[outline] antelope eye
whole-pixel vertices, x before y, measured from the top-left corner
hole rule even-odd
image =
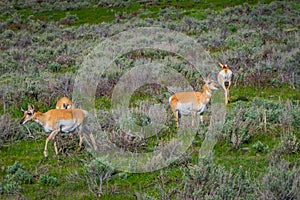
[[[26,113],[30,116],[33,114],[31,113]]]

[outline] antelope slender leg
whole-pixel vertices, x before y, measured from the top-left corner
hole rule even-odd
[[[55,130],[51,132],[51,133],[46,140],[44,152],[44,156],[47,157],[48,155],[47,149],[48,143],[54,136],[55,138],[55,136],[58,132],[58,130]]]
[[[79,150],[81,147],[83,142],[83,138],[82,134],[79,135],[80,139],[79,144]]]
[[[194,111],[192,111],[192,126],[194,126],[194,121],[196,116],[196,112]]]
[[[203,123],[203,113],[202,115],[201,113],[200,118],[201,123]]]
[[[227,102],[230,103],[230,91],[228,86],[227,93]]]
[[[58,142],[54,141],[54,146],[55,154],[58,155],[58,152],[57,143]]]
[[[225,91],[225,104],[228,104],[228,99],[227,92],[227,88]]]
[[[174,114],[176,119],[176,125],[178,129],[179,127],[179,113],[178,109],[177,109]]]

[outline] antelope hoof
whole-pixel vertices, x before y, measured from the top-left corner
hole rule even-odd
[[[48,157],[48,154],[46,150],[44,150],[44,156],[47,157]]]

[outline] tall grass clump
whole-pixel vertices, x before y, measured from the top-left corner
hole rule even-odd
[[[254,199],[259,198],[258,188],[256,183],[253,177],[246,171],[241,167],[237,170],[225,170],[225,168],[218,166],[207,160],[201,160],[198,165],[194,165],[189,167],[185,169],[183,179],[183,183],[184,185],[183,190],[180,195],[180,199]]]

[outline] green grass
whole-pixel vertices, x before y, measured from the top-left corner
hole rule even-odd
[[[49,18],[58,21],[66,16],[67,12],[68,13],[75,15],[79,18],[75,23],[76,26],[88,23],[89,24],[99,23],[106,22],[112,22],[115,18],[116,14],[126,13],[129,15],[135,16],[137,15],[143,18],[157,18],[161,10],[170,7],[177,9],[184,15],[194,17],[197,19],[202,19],[206,18],[204,10],[206,9],[210,9],[218,11],[223,9],[227,7],[231,7],[243,4],[247,2],[248,4],[253,5],[259,2],[262,3],[269,3],[273,1],[267,0],[260,1],[256,0],[244,1],[239,0],[237,1],[225,0],[227,1],[221,1],[217,0],[211,1],[183,1],[178,2],[173,0],[174,1],[163,2],[159,2],[153,5],[151,4],[145,4],[138,2],[132,2],[130,6],[126,6],[125,8],[115,7],[108,7],[84,8],[80,9],[63,11],[57,10],[52,11],[34,12],[31,8],[27,8],[18,10],[18,13],[25,19],[31,15],[33,15],[35,19],[47,20]],[[3,20],[7,19],[7,17],[0,14],[0,19]]]
[[[18,141],[1,148],[1,156],[0,160],[1,166],[0,176],[4,176],[6,167],[11,165],[16,161],[24,165],[25,169],[36,177],[45,174],[58,178],[58,185],[52,186],[41,186],[38,182],[38,178],[35,178],[33,184],[26,184],[22,185],[24,197],[30,198],[35,197],[39,199],[44,198],[71,199],[75,194],[78,199],[92,199],[94,198],[89,192],[83,176],[83,166],[89,157],[83,149],[80,153],[70,151],[68,155],[62,153],[55,157],[52,143],[51,141],[48,148],[49,158],[44,158],[42,151],[46,140],[42,139],[35,140],[28,140]],[[213,162],[228,169],[237,169],[242,167],[256,177],[258,177],[268,169],[269,158],[268,156],[270,152],[258,152],[251,147],[258,140],[270,147],[270,151],[278,145],[281,137],[268,133],[257,133],[249,142],[242,145],[243,149],[247,146],[248,150],[234,149],[227,143],[218,142],[214,149],[214,160]],[[138,192],[143,194],[146,193],[159,199],[161,192],[158,188],[160,177],[160,170],[152,172],[131,174],[128,172],[125,178],[121,178],[116,174],[105,187],[105,192],[101,199],[135,199],[134,193]],[[174,164],[161,170],[166,179],[165,187],[170,188],[176,187],[181,184],[182,172],[182,165]],[[201,145],[201,139],[195,137],[196,142],[188,150],[191,157],[188,164],[196,164],[198,160],[198,152]],[[285,155],[285,159],[295,163],[299,154],[292,154],[290,155]]]
[[[50,142],[48,148],[49,156],[48,158],[44,158],[42,150],[44,147],[45,139],[35,140],[19,141],[15,142],[8,146],[1,148],[1,159],[0,157],[1,168],[0,175],[5,176],[5,167],[12,165],[17,161],[24,165],[25,169],[35,176],[33,184],[26,184],[22,185],[24,197],[30,198],[34,197],[38,199],[45,198],[72,199],[76,194],[76,199],[95,199],[89,193],[83,175],[83,165],[88,160],[84,149],[81,153],[72,152],[68,155],[61,154],[55,157],[52,142]],[[133,195],[135,191],[141,192],[146,191],[155,195],[159,194],[155,186],[157,183],[160,171],[155,171],[155,172],[131,174],[127,174],[127,178],[122,179],[117,176],[111,179],[107,190],[115,185],[118,193],[113,194],[114,199],[124,198],[129,199],[134,199]],[[168,177],[168,181],[173,184],[178,180],[180,180],[181,174],[180,167],[174,166],[176,167],[170,167],[163,170],[164,175]],[[52,186],[43,185],[42,187],[38,182],[38,178],[36,178],[42,174],[46,174],[58,178],[58,185]],[[113,196],[108,192],[103,197],[103,199],[109,199]],[[71,175],[77,173],[77,177],[71,178]]]
[[[228,169],[232,168],[237,170],[241,165],[245,169],[250,172],[256,176],[258,176],[267,170],[268,166],[268,155],[272,150],[278,144],[280,140],[279,138],[273,135],[269,134],[258,133],[252,138],[251,142],[245,143],[242,144],[241,148],[237,149],[238,150],[233,149],[231,145],[227,143],[222,143],[218,142],[214,149],[215,157],[215,162],[218,164],[223,166]],[[270,152],[258,152],[252,148],[253,144],[258,141],[259,140],[264,144],[269,146]]]
[[[26,184],[22,185],[24,197],[30,198],[34,197],[38,199],[43,198],[59,197],[59,199],[67,198],[69,199],[75,194],[79,197],[89,196],[83,179],[76,179],[71,185],[67,178],[73,173],[77,172],[78,176],[82,176],[83,171],[82,168],[84,159],[88,158],[83,150],[81,153],[72,152],[67,156],[63,154],[56,156],[54,154],[54,150],[52,140],[49,144],[48,149],[49,157],[44,159],[43,152],[45,143],[45,139],[39,139],[37,140],[29,140],[17,141],[11,144],[1,148],[1,156],[0,160],[1,166],[1,176],[5,175],[5,167],[12,165],[17,161],[24,165],[25,169],[31,173],[35,177],[33,184]],[[38,183],[38,178],[43,174],[44,174],[58,178],[58,185],[52,186],[45,186]]]
[[[299,89],[293,89],[289,86],[285,85],[277,87],[269,87],[257,88],[246,86],[232,87],[230,91],[231,95],[231,101],[233,102],[241,100],[242,101],[248,101],[253,100],[253,98],[257,97],[265,99],[277,101],[282,100],[287,101],[285,100],[290,100],[299,101],[300,99],[300,93]]]

